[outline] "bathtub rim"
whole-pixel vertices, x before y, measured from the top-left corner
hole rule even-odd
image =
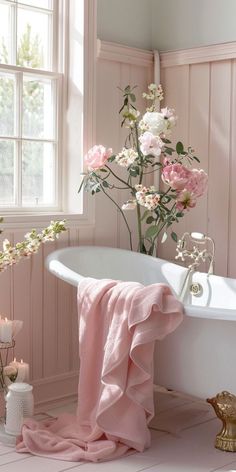
[[[77,249],[82,250],[103,250],[132,253],[132,251],[125,249],[102,246],[96,246],[84,245],[78,246],[72,246],[66,247],[53,251],[46,257],[45,264],[47,270],[58,278],[71,285],[78,287],[79,282],[85,278],[77,272],[69,268],[59,260],[58,256],[63,253]],[[184,314],[190,317],[207,319],[229,321],[236,321],[236,309],[210,307],[195,305],[184,304]],[[137,252],[135,256],[157,259],[180,268],[183,269],[183,267],[171,261],[143,254]],[[219,277],[214,275],[213,277]]]

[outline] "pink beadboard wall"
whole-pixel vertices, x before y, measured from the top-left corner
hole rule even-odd
[[[65,246],[74,245],[100,245],[128,247],[128,240],[127,235],[118,213],[108,201],[99,195],[95,204],[95,225],[84,222],[80,225],[75,222],[69,225],[69,230],[56,241],[44,245],[39,252],[30,259],[23,260],[16,266],[7,271],[0,274],[1,279],[0,288],[0,314],[12,319],[18,319],[23,320],[24,324],[22,331],[18,334],[16,339],[15,356],[30,364],[30,379],[34,387],[34,396],[39,409],[45,403],[76,396],[78,380],[78,335],[76,297],[76,289],[59,280],[44,268],[46,256],[55,249]],[[124,146],[123,133],[120,128],[120,123],[118,111],[122,102],[122,96],[118,89],[130,83],[137,85],[140,91],[145,90],[149,82],[153,80],[153,56],[151,52],[128,48],[108,43],[99,43],[97,62],[96,99],[96,127],[97,133],[96,142],[113,147],[116,152]],[[16,226],[4,231],[0,236],[0,244],[6,237],[13,243],[22,240],[27,230]],[[45,224],[44,220],[41,224],[32,224],[39,231]],[[120,197],[117,193],[115,199]]]
[[[185,231],[199,231],[207,234],[213,238],[216,244],[215,273],[236,278],[236,189],[235,185],[236,171],[236,43],[223,44],[161,54],[161,81],[165,91],[165,102],[175,109],[179,118],[177,126],[173,134],[173,140],[181,139],[186,145],[191,145],[201,160],[201,166],[209,173],[209,185],[208,194],[198,201],[197,207],[191,211],[175,229],[179,236]],[[162,258],[174,259],[175,251],[175,244],[169,240],[165,244],[160,246],[159,253]]]
[[[196,209],[176,228],[179,235],[186,230],[194,230],[206,232],[216,240],[216,272],[236,278],[236,253],[235,249],[236,229],[236,189],[234,182],[236,175],[236,161],[235,157],[236,145],[235,129],[236,121],[236,43],[227,45],[161,54],[161,81],[165,89],[166,103],[175,108],[179,117],[179,122],[175,133],[175,137],[194,147],[203,167],[209,172],[209,193],[199,203]],[[67,398],[76,394],[78,378],[78,351],[76,290],[57,279],[45,270],[44,265],[46,255],[57,248],[70,245],[103,245],[128,248],[128,238],[120,216],[109,200],[97,195],[95,202],[95,225],[85,223],[81,226],[75,222],[57,242],[45,245],[31,260],[24,260],[14,268],[1,274],[0,295],[0,312],[7,317],[24,320],[24,327],[17,337],[15,353],[17,357],[29,362],[36,401],[39,406],[46,402]],[[138,85],[138,90],[142,92],[153,79],[153,53],[110,43],[99,42],[96,73],[96,141],[119,151],[124,145],[124,132],[120,127],[118,111],[123,100],[118,89],[130,84]],[[7,238],[14,242],[21,240],[26,231],[17,226],[4,231],[0,240]],[[160,256],[174,260],[175,246],[170,240],[160,247]],[[117,193],[116,198],[123,202],[123,196]],[[142,101],[137,101],[138,108],[142,106]],[[39,229],[43,226],[38,223],[35,228]]]

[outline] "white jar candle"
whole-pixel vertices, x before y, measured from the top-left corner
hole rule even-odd
[[[17,382],[10,385],[8,389],[9,390],[6,396],[6,419],[5,430],[8,434],[16,436],[20,434],[24,418],[28,417],[33,416],[34,403],[32,391],[33,387],[25,383]]]

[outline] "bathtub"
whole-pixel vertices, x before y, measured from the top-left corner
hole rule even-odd
[[[46,266],[50,272],[66,282],[76,286],[83,277],[108,278],[126,281],[136,281],[146,285],[160,282],[168,284],[178,299],[184,284],[185,289],[182,295],[185,313],[184,320],[177,330],[156,344],[154,368],[155,372],[154,378],[155,382],[168,388],[180,391],[201,398],[207,398],[223,390],[228,390],[236,395],[236,280],[198,272],[188,275],[186,268],[170,262],[138,253],[120,249],[89,246],[63,248],[53,252],[47,257]],[[190,293],[189,287],[193,284],[200,284],[201,290],[197,296]]]

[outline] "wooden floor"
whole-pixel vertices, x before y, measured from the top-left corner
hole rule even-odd
[[[165,393],[160,391],[155,395],[156,409],[156,415],[151,424],[152,443],[150,449],[142,453],[134,453],[121,459],[98,464],[81,462],[81,463],[68,462],[42,458],[25,454],[16,453],[14,449],[0,444],[0,472],[60,472],[64,471],[81,472],[136,472],[140,471],[157,472],[206,472],[221,471],[236,472],[236,454],[219,451],[214,448],[214,441],[216,433],[220,431],[220,422],[215,417],[212,408],[206,403],[175,393]],[[45,413],[56,417],[62,411],[74,412],[76,407],[75,402],[49,410]]]

